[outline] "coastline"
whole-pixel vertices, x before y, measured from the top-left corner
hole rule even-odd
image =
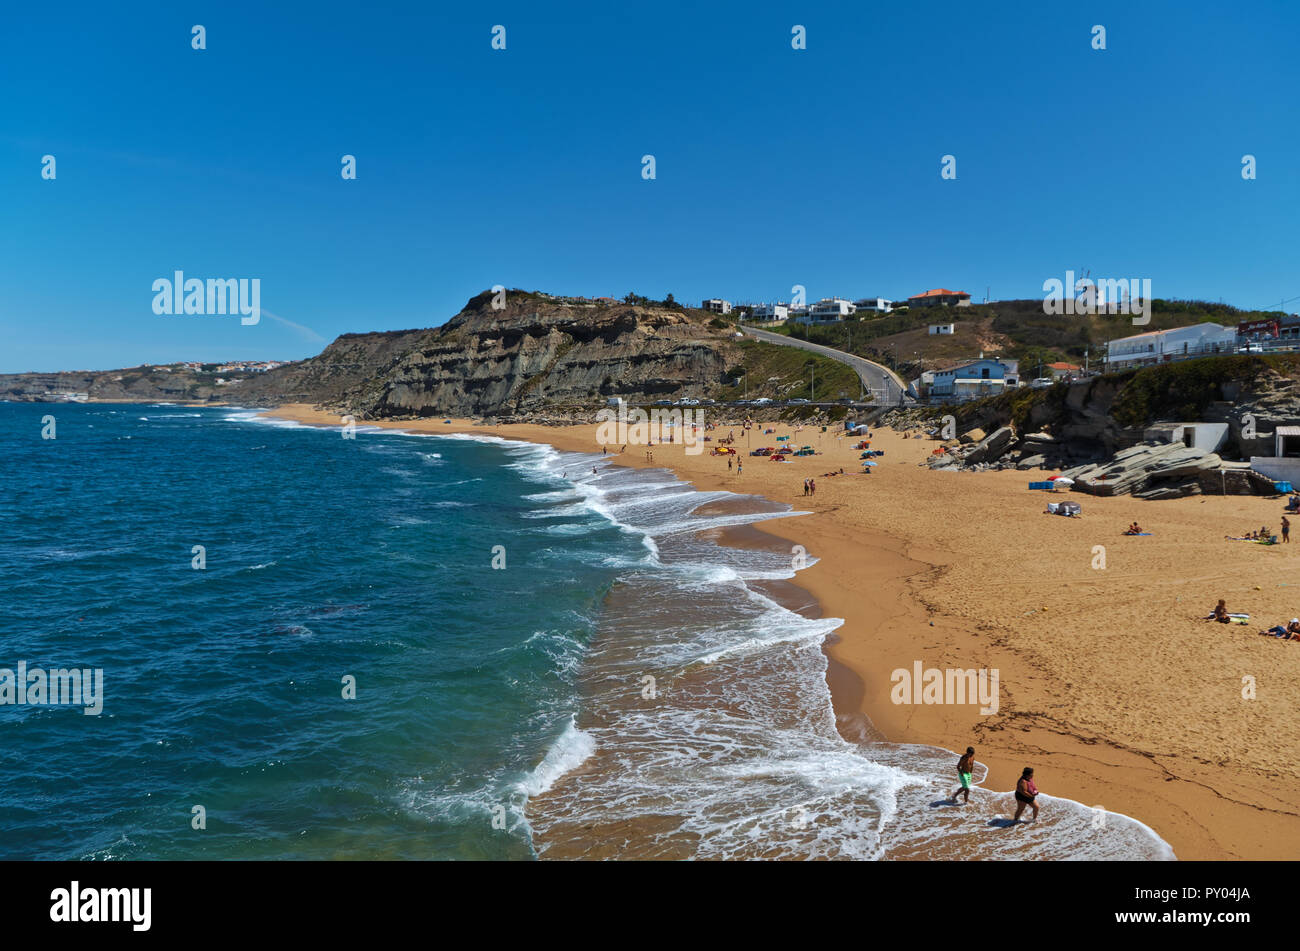
[[[1040,495],[1025,492],[1026,473],[953,474],[917,469],[932,445],[885,430],[873,433],[873,447],[887,449],[872,477],[857,474],[848,440],[807,428],[803,437],[826,453],[780,466],[741,453],[750,468],[738,477],[718,457],[686,455],[680,445],[655,446],[653,462],[635,445],[608,461],[624,466],[663,468],[696,487],[758,495],[811,512],[808,516],[765,520],[754,530],[805,548],[818,560],[789,583],[814,597],[819,612],[846,619],[825,649],[832,663],[827,674],[840,731],[853,740],[865,729],[893,743],[917,743],[955,751],[971,743],[988,771],[981,788],[1001,793],[1012,788],[1022,766],[1033,764],[1044,791],[1131,816],[1151,827],[1184,859],[1292,857],[1286,844],[1300,835],[1300,788],[1284,717],[1274,712],[1295,699],[1300,646],[1240,635],[1253,627],[1231,629],[1234,652],[1263,657],[1258,675],[1285,673],[1250,708],[1221,688],[1214,696],[1237,731],[1214,725],[1229,750],[1275,723],[1272,742],[1256,764],[1168,749],[1165,731],[1142,730],[1142,713],[1189,720],[1196,712],[1176,690],[1162,689],[1140,704],[1142,688],[1176,686],[1183,650],[1152,650],[1139,643],[1133,657],[1118,656],[1113,630],[1087,644],[1075,626],[1095,615],[1098,595],[1087,561],[1093,540],[1120,551],[1144,540],[1115,538],[1137,505],[1145,525],[1167,510],[1213,533],[1207,524],[1231,517],[1234,526],[1281,507],[1246,497],[1177,500],[1154,509],[1128,499],[1084,499],[1086,516],[1109,509],[1108,518],[1085,538],[1067,570],[1050,557],[980,559],[981,538],[944,515],[944,505],[976,510],[972,525],[998,521],[998,506],[1021,505],[1000,527],[1032,535],[1070,531],[1096,522],[1039,516]],[[1001,710],[986,718],[974,706],[893,704],[889,672],[920,660],[927,667],[991,668],[1001,671]],[[366,421],[363,425],[442,434],[469,433],[548,444],[562,450],[599,453],[594,424],[559,427],[519,424],[485,427],[467,420]],[[1088,702],[1067,703],[1075,681],[1095,674],[1088,666],[1151,667],[1136,677],[1117,677],[1112,700],[1094,685],[1083,687]],[[339,416],[290,404],[265,414],[312,425],[338,426]],[[1237,545],[1221,568],[1284,554]],[[1056,587],[1034,594],[1033,576],[1052,573],[1071,575]],[[805,500],[795,488],[809,474],[818,479],[819,495]],[[1191,619],[1210,589],[1197,588],[1184,610]],[[1217,625],[1188,628],[1202,638],[1225,638]],[[1121,734],[1104,722],[1116,709],[1135,713],[1120,719]],[[1225,675],[1235,692],[1242,667],[1240,656]],[[1241,600],[1240,583],[1216,595]],[[963,530],[948,538],[934,533],[934,525]],[[823,478],[832,465],[847,475]],[[1063,643],[1036,644],[1050,633]],[[1267,569],[1285,570],[1277,559]]]

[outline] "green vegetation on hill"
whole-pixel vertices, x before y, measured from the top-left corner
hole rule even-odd
[[[1181,420],[1197,420],[1212,402],[1229,398],[1224,391],[1225,385],[1234,384],[1241,390],[1250,391],[1270,372],[1295,379],[1300,373],[1300,354],[1247,355],[1242,354],[1190,360],[1137,370],[1128,377],[1112,405],[1111,415],[1119,425],[1136,427],[1158,419]]]
[[[818,400],[835,400],[845,397],[857,399],[861,390],[860,380],[852,369],[837,361],[790,347],[747,339],[737,343],[744,363],[728,370],[728,379],[742,377],[740,385],[721,385],[710,395],[719,400],[736,400],[745,398],[746,386],[743,377],[748,372],[748,393],[750,398],[767,397],[791,399],[813,399],[814,391]]]

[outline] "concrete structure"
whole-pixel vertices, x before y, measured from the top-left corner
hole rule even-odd
[[[1275,482],[1288,481],[1296,486],[1300,486],[1300,458],[1286,457],[1251,457],[1250,462],[1251,469],[1258,473]]]
[[[1250,467],[1256,472],[1274,481],[1289,481],[1296,485],[1300,485],[1300,426],[1290,426],[1278,425],[1273,432],[1274,456],[1250,456]]]
[[[758,323],[779,324],[784,323],[789,315],[789,308],[784,304],[779,303],[773,304],[763,303],[753,307],[751,314],[751,319]]]
[[[795,319],[800,322],[824,322],[841,321],[856,311],[855,305],[846,299],[834,298],[825,298],[809,307],[806,315]]]
[[[877,298],[864,298],[854,302],[857,311],[869,311],[882,314],[892,312],[893,308],[893,301],[887,299],[875,297]]]
[[[1224,353],[1233,353],[1236,342],[1236,328],[1226,328],[1218,324],[1208,323],[1162,331],[1155,331],[1109,341],[1104,365],[1108,371],[1155,365],[1179,360]]]
[[[1144,430],[1143,442],[1166,443],[1180,443],[1186,447],[1208,452],[1217,452],[1227,440],[1229,427],[1227,423],[1187,422],[1183,423],[1156,423]]]
[[[1280,458],[1285,457],[1300,458],[1300,426],[1277,426],[1274,433],[1274,456]]]
[[[970,306],[970,293],[940,288],[929,290],[920,294],[909,297],[907,302],[911,306],[927,307],[932,306]]]
[[[927,332],[931,335],[952,335],[955,331],[955,323],[946,323],[942,324],[930,324]]]
[[[709,299],[702,302],[702,309],[715,313],[724,314],[730,313],[732,309],[731,302],[721,299]]]

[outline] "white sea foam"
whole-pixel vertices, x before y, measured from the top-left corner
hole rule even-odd
[[[537,796],[549,791],[560,778],[578,767],[591,756],[595,748],[595,741],[592,735],[577,728],[572,716],[561,735],[554,741],[537,767],[520,782],[519,787],[526,796]]]

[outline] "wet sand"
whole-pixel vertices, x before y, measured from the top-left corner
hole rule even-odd
[[[778,424],[773,435],[750,434],[750,446],[776,445],[775,436],[789,434],[823,453],[781,464],[748,455],[745,436],[738,441],[743,474],[728,470],[725,457],[686,454],[680,445],[656,445],[652,463],[636,445],[610,460],[623,465],[664,467],[697,487],[757,494],[812,514],[764,522],[762,533],[805,548],[818,562],[799,573],[795,583],[817,601],[798,609],[846,619],[827,651],[833,662],[828,678],[842,732],[853,740],[863,728],[894,742],[924,743],[955,751],[972,744],[989,771],[984,787],[1008,791],[1025,764],[1034,766],[1040,790],[1139,818],[1169,842],[1181,859],[1287,859],[1300,851],[1300,746],[1291,719],[1300,704],[1300,643],[1256,636],[1256,631],[1300,614],[1300,584],[1294,569],[1300,545],[1268,547],[1223,539],[1263,525],[1279,528],[1282,501],[1256,497],[1194,497],[1157,503],[1070,494],[1084,509],[1078,520],[1043,514],[1046,493],[1026,490],[1043,472],[935,473],[921,465],[936,444],[886,430],[873,432],[872,448],[886,450],[872,476],[860,474],[854,438]],[[890,673],[920,661],[927,667],[999,670],[999,710],[982,716],[977,705],[893,704]],[[412,431],[493,435],[600,454],[596,426],[474,426],[469,420],[383,423]],[[1230,611],[1251,613],[1248,627],[1199,621],[1222,596]],[[274,415],[316,425],[339,425],[339,416],[288,405]],[[1136,519],[1151,537],[1125,537],[1121,531]],[[816,496],[802,496],[802,479],[817,478]],[[728,532],[728,543],[748,544],[743,532]],[[793,608],[800,597],[787,590],[781,600]]]

